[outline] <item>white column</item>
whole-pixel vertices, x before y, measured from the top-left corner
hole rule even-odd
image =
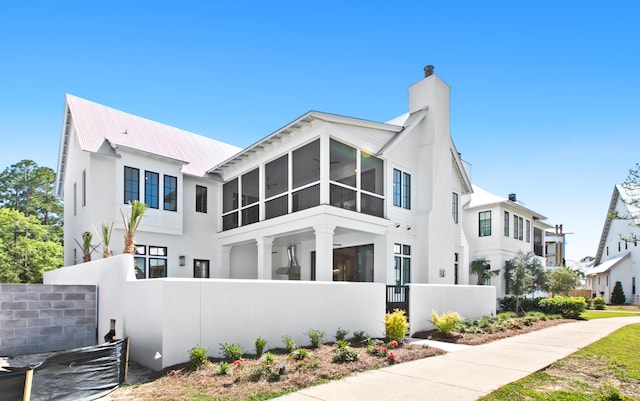
[[[333,237],[336,225],[321,224],[313,227],[315,235],[316,255],[316,281],[333,281]]]
[[[218,257],[216,270],[211,272],[211,278],[230,278],[230,260],[231,246],[223,245],[218,246]]]
[[[261,237],[256,240],[257,244],[257,251],[258,255],[257,260],[257,278],[261,280],[270,280],[272,277],[272,248],[273,238],[267,237]]]

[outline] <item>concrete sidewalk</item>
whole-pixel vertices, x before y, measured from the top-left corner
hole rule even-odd
[[[487,344],[465,348],[440,356],[423,359],[363,373],[341,380],[308,388],[277,399],[283,401],[302,401],[323,400],[330,401],[353,400],[399,400],[403,401],[418,400],[459,401],[474,400],[512,382],[538,371],[611,333],[619,328],[632,323],[640,323],[640,317],[622,317],[573,322],[500,340]]]

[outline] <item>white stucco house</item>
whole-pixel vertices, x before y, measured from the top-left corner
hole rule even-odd
[[[284,280],[288,279],[395,283],[468,284],[468,246],[463,226],[461,198],[472,192],[471,183],[449,133],[449,86],[433,73],[409,88],[409,112],[387,123],[382,123],[311,111],[245,149],[239,148],[104,106],[67,94],[58,166],[57,189],[65,204],[65,265],[80,264],[82,253],[75,241],[85,231],[97,232],[102,222],[116,223],[111,246],[116,255],[120,250],[123,225],[121,211],[127,212],[127,203],[136,199],[150,205],[136,234],[137,249],[136,262],[138,278],[169,277],[194,277]]]
[[[587,270],[587,288],[591,289],[594,295],[605,297],[605,302],[610,303],[611,293],[616,282],[620,280],[627,302],[637,304],[640,300],[637,281],[640,276],[640,247],[638,243],[640,239],[640,208],[638,204],[640,197],[640,183],[630,184],[618,184],[614,188],[600,240],[593,267]],[[616,214],[619,218],[612,218]]]
[[[473,192],[463,196],[462,203],[465,215],[464,227],[470,250],[469,261],[485,258],[489,263],[491,271],[500,270],[499,274],[491,277],[490,284],[496,287],[497,296],[502,297],[509,293],[504,274],[505,263],[514,258],[518,251],[531,252],[540,258],[541,264],[546,265],[545,252],[545,231],[553,227],[546,222],[546,217],[526,207],[517,200],[516,194],[511,194],[506,198],[491,193],[473,184]]]

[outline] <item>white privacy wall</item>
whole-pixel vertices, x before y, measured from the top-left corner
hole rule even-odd
[[[409,309],[410,329],[412,334],[420,331],[433,329],[431,310],[435,310],[440,315],[447,312],[458,312],[462,318],[476,319],[485,316],[496,316],[496,288],[492,286],[458,285],[446,285],[412,284],[410,288],[409,299],[410,297]]]
[[[98,284],[99,303],[98,322],[100,339],[109,331],[110,319],[116,319],[116,336],[131,338],[130,358],[154,370],[159,370],[188,360],[188,350],[195,346],[207,346],[210,356],[220,356],[220,343],[240,343],[248,354],[254,352],[254,340],[260,336],[268,341],[267,348],[283,347],[282,336],[291,336],[298,345],[309,345],[309,340],[305,333],[310,329],[324,330],[326,341],[332,341],[337,328],[353,331],[361,330],[373,336],[384,336],[385,285],[380,283],[365,283],[212,279],[183,279],[175,278],[135,280],[132,255],[119,255],[111,258],[46,272],[44,280],[46,284]]]

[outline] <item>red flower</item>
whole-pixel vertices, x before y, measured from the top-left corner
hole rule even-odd
[[[392,340],[390,344],[391,347],[396,347],[398,346],[398,342],[396,340]]]
[[[394,353],[390,353],[389,355],[389,359],[393,361],[395,361],[395,357]]]

